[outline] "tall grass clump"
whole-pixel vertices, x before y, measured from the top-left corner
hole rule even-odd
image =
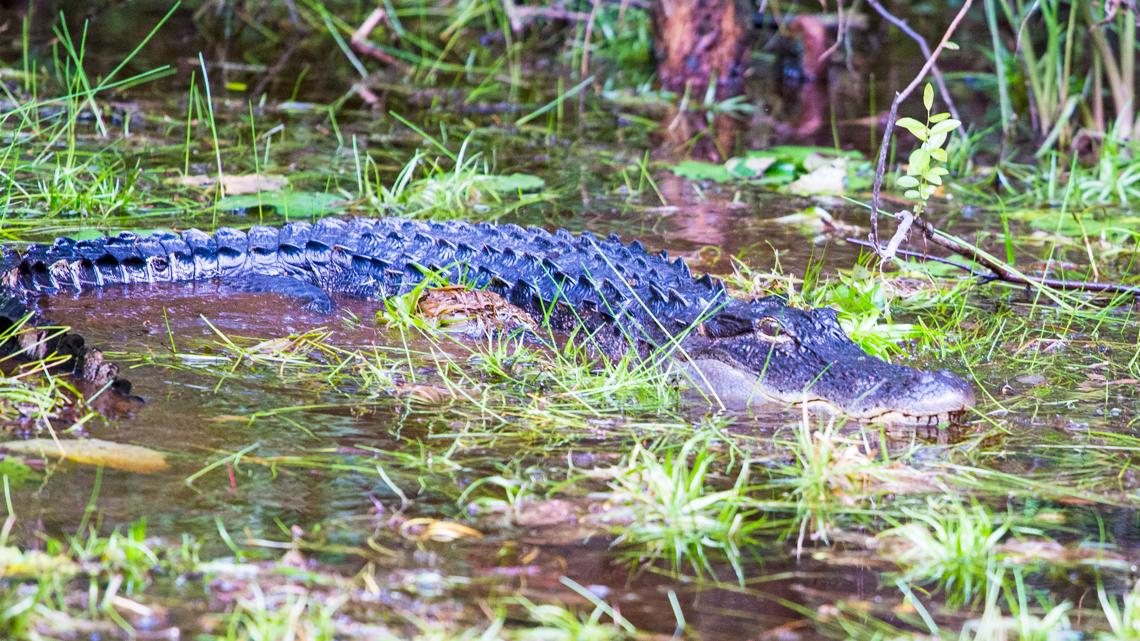
[[[933,500],[923,509],[904,508],[902,512],[907,521],[881,533],[879,538],[887,557],[893,559],[902,569],[901,580],[908,583],[933,584],[940,588],[949,606],[958,606],[975,603],[984,592],[990,575],[999,570],[1001,562],[997,545],[1011,532],[1010,522],[999,522],[990,511],[981,504],[965,505],[958,501],[946,502]]]
[[[631,509],[632,521],[620,528],[614,544],[627,548],[638,559],[666,558],[675,571],[686,564],[699,575],[707,573],[715,577],[714,563],[725,560],[742,582],[744,577],[742,548],[756,543],[755,534],[767,525],[764,518],[747,496],[750,472],[747,462],[743,463],[730,487],[718,490],[711,483],[717,458],[709,447],[708,436],[698,435],[686,441],[679,449],[656,453],[637,444],[611,482],[615,500]]]

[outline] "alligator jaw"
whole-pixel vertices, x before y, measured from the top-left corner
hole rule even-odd
[[[892,395],[893,402],[888,403],[856,398],[849,402],[825,396],[809,387],[798,391],[782,391],[764,383],[761,377],[748,371],[744,366],[714,357],[689,358],[679,357],[674,360],[673,367],[711,400],[731,409],[743,409],[762,405],[805,406],[809,409],[847,417],[855,420],[900,425],[932,425],[956,420],[975,404],[974,392],[967,382],[947,372],[926,372],[895,366],[913,373],[916,384],[909,386],[914,395]]]

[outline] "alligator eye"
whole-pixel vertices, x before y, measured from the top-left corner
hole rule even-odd
[[[776,318],[768,316],[754,321],[754,329],[756,335],[765,340],[776,343],[791,341],[795,338],[790,332],[786,330]]]

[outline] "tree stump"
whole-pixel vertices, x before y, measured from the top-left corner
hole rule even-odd
[[[716,83],[716,97],[720,99],[740,94],[742,87],[743,72],[746,66],[751,22],[750,3],[743,0],[654,0],[657,67],[662,88],[681,93],[688,87],[693,96],[703,96],[711,81]]]

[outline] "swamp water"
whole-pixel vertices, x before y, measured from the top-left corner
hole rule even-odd
[[[583,398],[573,386],[532,374],[550,364],[508,361],[504,377],[480,367],[491,358],[477,344],[425,339],[415,328],[391,329],[375,318],[380,303],[342,300],[328,317],[297,309],[290,300],[229,292],[204,284],[116,289],[43,300],[43,313],[107,351],[146,403],[88,421],[79,433],[164,452],[170,468],[151,475],[40,459],[31,476],[10,483],[11,544],[27,550],[92,529],[104,536],[145,519],[146,544],[190,570],[155,572],[120,596],[142,606],[113,605],[142,638],[226,634],[227,613],[288,612],[314,622],[328,616],[339,638],[382,638],[382,629],[429,639],[474,638],[497,625],[541,639],[624,638],[783,639],[928,633],[933,619],[954,630],[979,617],[994,576],[1014,573],[1036,614],[1068,601],[1072,620],[1099,619],[1098,586],[1114,596],[1127,592],[1136,555],[1137,341],[1129,309],[1062,314],[1023,292],[983,285],[892,321],[929,324],[935,339],[908,338],[893,359],[957,371],[975,382],[980,405],[959,425],[917,430],[849,425],[777,410],[749,416],[723,413],[696,398],[620,397],[620,384],[597,385]],[[306,103],[281,99],[252,105],[238,88],[241,67],[218,65],[212,112],[187,113],[189,98],[157,102],[152,94],[121,101],[108,143],[81,118],[77,145],[87,166],[134,176],[135,191],[123,208],[96,216],[28,216],[45,204],[25,200],[9,211],[3,232],[18,240],[43,240],[64,233],[282,223],[311,215],[313,203],[263,194],[277,208],[220,207],[210,193],[177,178],[215,175],[219,157],[227,175],[285,175],[293,193],[334,195],[320,213],[376,215],[414,211],[448,189],[468,209],[432,212],[621,235],[686,258],[695,269],[730,276],[736,258],[777,291],[816,268],[825,279],[855,264],[859,252],[842,238],[866,235],[863,210],[836,198],[817,199],[680,179],[668,169],[684,152],[664,144],[658,121],[613,101],[598,100],[579,120],[567,100],[567,116],[517,127],[517,108],[481,112],[435,88],[389,91],[387,112],[361,109],[355,100],[329,114],[339,86],[320,76]],[[930,542],[913,526],[934,523],[961,539],[994,534],[1003,547],[977,570],[967,554],[939,561],[961,576],[956,585],[908,574],[895,562]],[[542,178],[540,190],[490,194],[451,170],[424,170],[432,161],[452,169],[460,152],[481,154],[475,172]],[[176,61],[177,78],[157,81],[176,95],[186,92],[198,62],[180,58],[198,38],[186,22],[149,57]],[[952,232],[990,240],[1002,225],[985,211],[946,207],[938,223]],[[418,157],[415,175],[438,179],[387,203],[376,193]],[[48,147],[10,118],[4,141],[29,147],[8,156],[25,159]],[[662,466],[688,443],[713,457],[706,476],[691,476],[698,459]],[[811,218],[786,219],[820,204],[853,229],[834,232]],[[129,636],[117,626],[88,633],[63,621],[63,639]],[[738,487],[743,491],[710,505],[736,505],[737,513],[696,507],[701,497]],[[524,112],[532,112],[557,94],[527,85]],[[1049,248],[1020,228],[1027,254],[1045,257]],[[829,112],[855,118],[853,102],[835,94]],[[687,502],[659,491],[688,484],[699,490]],[[508,88],[498,87],[486,104],[507,104]],[[746,537],[705,535],[755,525]],[[216,148],[208,120],[221,130]]]

